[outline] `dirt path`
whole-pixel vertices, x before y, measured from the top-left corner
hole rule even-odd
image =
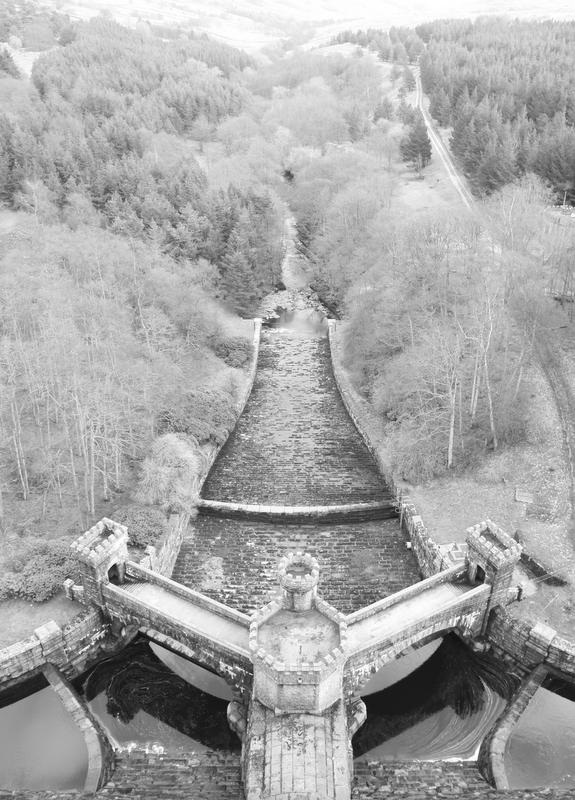
[[[471,210],[474,200],[464,180],[459,174],[456,168],[450,153],[444,144],[440,136],[436,133],[433,123],[424,103],[424,96],[421,83],[419,69],[414,70],[416,82],[416,105],[421,112],[425,121],[430,139],[437,155],[441,161],[450,179],[467,209]]]

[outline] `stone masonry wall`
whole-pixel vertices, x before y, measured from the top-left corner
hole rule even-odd
[[[575,679],[575,643],[561,636],[552,627],[540,622],[532,623],[514,618],[509,612],[502,608],[497,608],[491,612],[485,633],[494,653],[504,659],[521,674],[525,674],[539,664],[543,664],[547,667],[562,673],[566,676]]]
[[[0,650],[0,691],[10,688],[40,671],[44,664],[51,663],[58,667],[68,679],[75,677],[83,672],[92,661],[103,654],[103,650],[109,643],[109,627],[98,610],[88,608],[63,628],[51,621],[37,628],[30,637]]]
[[[117,768],[112,780],[97,796],[111,800],[184,800],[242,800],[240,757],[236,754],[186,754],[171,756],[137,750],[118,752]],[[450,800],[541,800],[573,800],[573,789],[514,790],[502,794],[485,783],[474,762],[388,762],[357,760],[354,765],[355,772],[352,791],[352,800]],[[37,792],[0,790],[0,800],[63,800],[94,795],[81,792]]]
[[[107,736],[103,731],[86,704],[77,694],[59,671],[52,664],[48,664],[43,667],[43,673],[83,736],[88,754],[88,767],[84,787],[85,791],[96,791],[108,781],[113,773],[115,764],[114,751]]]
[[[505,766],[505,754],[508,740],[515,726],[537,690],[541,685],[547,673],[543,667],[539,666],[524,680],[515,694],[482,742],[479,755],[479,769],[486,780],[500,790],[508,790],[509,786]]]

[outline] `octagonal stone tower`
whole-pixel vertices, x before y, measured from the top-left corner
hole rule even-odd
[[[316,561],[309,554],[291,553],[280,562],[278,573],[283,595],[255,613],[252,618],[249,639],[254,671],[254,698],[275,712],[320,714],[341,698],[347,629],[344,616],[316,595],[320,569]]]

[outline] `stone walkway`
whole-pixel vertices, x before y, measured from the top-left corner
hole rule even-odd
[[[245,794],[254,800],[266,798],[290,799],[294,797],[325,798],[332,800],[349,800],[349,740],[345,715],[339,702],[323,715],[301,714],[276,715],[254,699],[250,708],[249,737],[246,744],[247,758],[252,766],[248,773],[249,782],[245,789]]]
[[[160,619],[164,618],[182,628],[188,628],[208,638],[224,644],[247,654],[249,650],[249,628],[202,607],[159,586],[143,582],[123,584],[121,590],[151,609]]]

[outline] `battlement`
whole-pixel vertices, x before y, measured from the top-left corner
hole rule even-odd
[[[116,553],[120,550],[124,550],[129,540],[128,532],[126,527],[108,518],[103,518],[86,532],[76,539],[70,546],[80,560],[88,564],[96,566],[108,559],[111,553]]]
[[[487,563],[498,569],[511,562],[516,563],[519,559],[523,548],[502,529],[489,520],[485,520],[467,529],[466,534],[466,539],[469,549],[473,551],[476,557],[478,556]]]

